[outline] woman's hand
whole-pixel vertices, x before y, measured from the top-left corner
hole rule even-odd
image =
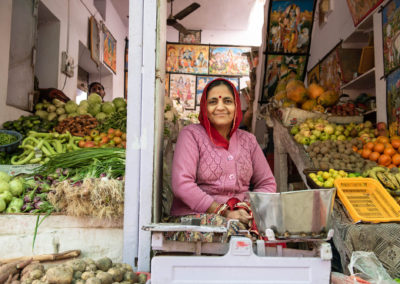
[[[249,226],[249,222],[253,219],[252,218],[244,209],[241,209],[237,210],[232,210],[234,211],[228,210],[225,217],[229,219],[236,219],[248,227]]]

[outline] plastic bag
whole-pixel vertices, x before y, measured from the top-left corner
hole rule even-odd
[[[355,251],[352,255],[350,262],[348,266],[350,272],[352,276],[358,276],[368,281],[372,284],[396,284],[396,282],[391,278],[373,252]],[[361,273],[355,273],[354,270],[355,269]],[[353,283],[359,283],[356,279]]]

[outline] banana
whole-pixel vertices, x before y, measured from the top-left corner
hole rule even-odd
[[[376,174],[378,181],[380,181],[383,185],[383,186],[388,188],[392,190],[395,190],[395,186],[388,178],[385,174],[384,172],[378,171]]]
[[[379,180],[377,176],[377,173],[380,172],[382,173],[387,171],[387,169],[383,167],[380,167],[376,166],[378,167],[373,167],[373,168],[369,170],[369,176],[374,179]]]
[[[398,173],[394,175],[400,185],[400,173]]]
[[[400,185],[396,178],[392,173],[388,172],[387,172],[385,173],[384,173],[386,177],[394,186],[395,190],[399,190],[400,189]]]

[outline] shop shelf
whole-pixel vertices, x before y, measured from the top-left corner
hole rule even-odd
[[[355,78],[351,81],[341,86],[341,89],[370,89],[375,88],[375,68],[373,68]]]

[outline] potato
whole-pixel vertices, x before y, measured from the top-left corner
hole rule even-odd
[[[88,264],[86,267],[86,271],[93,271],[93,272],[97,271],[97,267],[96,264],[92,263],[94,264]]]
[[[112,284],[113,282],[113,278],[111,274],[106,272],[100,271],[102,272],[97,273],[96,278],[100,279],[102,284]]]
[[[23,269],[21,274],[23,275],[28,274],[33,270],[42,270],[40,271],[44,272],[44,266],[42,264],[38,263],[32,263],[28,265]]]
[[[75,260],[68,261],[66,265],[71,267],[74,271],[77,271],[84,272],[86,268],[86,262],[83,260],[77,259],[73,259]]]
[[[85,261],[87,265],[92,264],[96,264],[94,260],[90,258],[84,258],[83,260]]]
[[[80,279],[82,275],[82,272],[80,271],[75,271],[73,277],[75,279]]]
[[[59,266],[57,267],[53,267],[48,269],[46,272],[47,281],[50,283],[59,284],[70,284],[73,278],[73,270],[71,267],[63,266]]]
[[[47,283],[40,280],[35,280],[31,283],[34,284],[45,284]]]
[[[123,280],[124,275],[121,269],[117,268],[110,268],[108,271],[108,273],[112,275],[113,279],[115,282],[119,282]]]
[[[95,277],[90,277],[92,278],[87,279],[85,283],[88,284],[102,284],[100,279],[99,279]]]
[[[77,279],[79,280],[75,280],[75,284],[85,284],[85,281],[81,279]]]
[[[42,270],[36,269],[34,270],[32,270],[29,274],[29,278],[34,279],[40,279],[44,274]]]
[[[107,256],[96,261],[96,264],[97,268],[105,272],[107,272],[112,266],[112,260],[109,258]]]
[[[81,279],[86,280],[92,277],[95,277],[95,273],[92,271],[88,272],[86,272],[82,273],[81,278]]]

